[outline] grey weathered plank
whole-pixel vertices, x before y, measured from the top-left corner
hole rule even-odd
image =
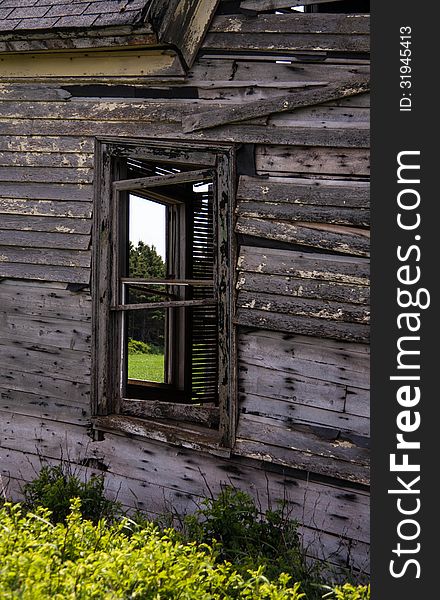
[[[2,332],[2,343],[5,344],[7,339],[43,345],[49,347],[53,346],[60,349],[77,350],[90,353],[91,333],[90,323],[82,323],[78,321],[73,324],[71,320],[66,320],[61,317],[32,316],[15,313],[8,313],[0,312],[0,321]]]
[[[295,424],[290,427],[282,427],[275,425],[271,419],[251,415],[241,414],[237,435],[238,438],[260,442],[264,445],[279,447],[284,450],[292,448],[327,459],[327,463],[335,459],[335,471],[337,467],[338,460],[360,465],[365,467],[369,465],[369,453],[367,448],[357,445],[356,440],[363,444],[368,442],[361,436],[357,436],[346,431],[342,432],[337,428],[314,426]]]
[[[370,30],[370,14],[359,15],[339,14],[300,14],[294,11],[290,14],[279,14],[261,15],[256,18],[239,15],[220,15],[215,18],[210,28],[210,33],[222,32],[227,33],[246,33],[250,34],[261,33],[267,34],[288,33],[314,33],[322,35],[326,34],[351,35],[359,34],[368,35]],[[274,43],[278,37],[273,36]]]
[[[275,113],[294,110],[299,107],[310,106],[364,92],[370,88],[368,82],[364,79],[356,82],[333,84],[321,87],[302,90],[292,94],[276,97],[271,100],[264,100],[245,103],[244,105],[215,111],[216,110],[181,118],[184,132],[190,132],[257,117]]]
[[[21,201],[26,200],[50,200],[74,202],[86,202],[91,203],[93,194],[93,186],[89,184],[69,183],[29,183],[19,180],[14,182],[3,181],[0,190],[0,197],[8,200],[16,198]],[[84,207],[87,211],[90,207]]]
[[[356,352],[357,346],[352,351],[354,344],[347,344],[343,342],[334,343],[333,347],[329,346],[328,341],[310,337],[284,335],[280,332],[242,332],[239,337],[239,359],[248,370],[251,364],[261,370],[260,383],[266,378],[270,384],[271,377],[264,369],[269,369],[278,377],[285,377],[285,387],[291,391],[290,385],[297,381],[306,381],[310,384],[313,379],[316,384],[329,383],[344,387],[349,386],[369,390],[369,354]],[[344,393],[342,389],[334,391],[329,389],[322,394],[326,403],[329,397],[342,399]],[[286,391],[281,398],[285,398]]]
[[[346,386],[349,382],[359,387],[369,388],[368,370],[369,372],[370,349],[368,345],[315,338],[308,336],[285,334],[277,332],[263,331],[249,331],[240,333],[240,354],[247,357],[247,362],[272,368],[291,372],[293,356],[297,361],[309,361],[335,367],[334,371],[323,370],[326,380],[339,382]],[[299,371],[319,378],[319,366],[311,364],[310,368],[315,372]],[[266,356],[268,363],[263,362]],[[300,369],[305,369],[304,364]]]
[[[369,256],[369,238],[365,236],[364,231],[360,229],[346,228],[345,232],[342,226],[336,231],[320,229],[314,224],[299,222],[295,224],[283,221],[275,222],[262,219],[239,217],[236,224],[236,231],[246,235],[275,240],[340,252],[346,254]]]
[[[370,214],[369,210],[361,208],[329,207],[324,207],[315,205],[307,206],[296,204],[281,203],[266,201],[239,201],[236,212],[239,216],[248,217],[262,218],[292,222],[298,221],[316,223],[328,223],[366,227],[370,225]]]
[[[369,164],[370,158],[368,150],[353,148],[345,148],[337,149],[318,147],[313,148],[297,146],[293,147],[285,146],[259,146],[256,150],[256,163],[257,173],[266,174],[288,173],[294,175],[298,173],[337,175],[351,175],[364,176],[369,175],[370,168]]]
[[[19,393],[39,394],[51,398],[51,404],[56,404],[57,400],[61,400],[65,403],[70,403],[75,406],[81,407],[85,412],[89,412],[90,402],[90,385],[86,383],[80,383],[77,381],[69,381],[51,377],[50,373],[40,374],[28,373],[22,370],[16,370],[9,368],[4,368],[0,373],[0,389],[3,391],[15,391]],[[19,407],[15,406],[13,411],[19,413]]]
[[[70,168],[30,167],[25,166],[21,167],[0,167],[0,180],[7,182],[14,182],[45,183],[49,182],[58,183],[75,183],[80,184],[91,183],[93,180],[93,170],[90,168]]]
[[[289,333],[294,333],[319,337],[330,338],[338,340],[368,343],[369,339],[369,328],[366,324],[347,322],[340,322],[311,317],[286,315],[262,310],[239,308],[236,315],[235,320],[236,324]]]
[[[90,280],[90,269],[78,268],[34,265],[21,263],[9,264],[0,262],[0,277],[37,280],[40,281],[89,284]]]
[[[297,365],[292,358],[289,370],[280,370],[279,366],[275,369],[267,368],[262,364],[251,364],[252,358],[241,356],[239,364],[239,397],[251,394],[268,398],[268,411],[270,411],[270,402],[275,401],[285,401],[292,402],[298,405],[343,412],[346,394],[345,385],[324,380],[324,373],[320,379],[305,376],[301,374],[301,365]]]
[[[240,9],[258,12],[273,10],[280,8],[290,8],[300,6],[304,6],[317,4],[331,2],[337,2],[342,0],[243,0],[240,4]]]
[[[305,298],[322,299],[338,302],[361,304],[368,304],[370,296],[369,287],[365,286],[356,286],[332,282],[319,281],[308,279],[294,278],[276,275],[270,275],[259,273],[248,273],[241,271],[238,276],[237,281],[237,289],[251,292],[277,294],[284,296]]]
[[[182,421],[188,421],[212,427],[219,425],[219,407],[205,405],[198,406],[187,404],[181,404],[169,402],[141,400],[123,400],[121,403],[121,413],[130,416],[144,418],[151,418],[168,419]]]
[[[294,132],[296,142],[301,145],[315,146],[320,145],[324,147],[331,146],[345,148],[368,147],[368,131],[360,128],[345,127],[332,130],[318,127],[299,126],[294,130],[288,127],[267,127],[253,124],[249,125],[245,123],[238,126],[220,127],[193,132],[192,138],[196,141],[219,141],[261,144],[276,144],[283,145],[290,144]],[[120,137],[128,135],[134,137],[140,136],[168,139],[188,139],[186,133],[180,129],[180,125],[157,121],[151,124],[143,122],[133,122],[77,121],[37,120],[23,119],[21,123],[21,131],[31,134],[41,134],[45,131],[52,136],[59,135],[72,135],[82,131],[85,136],[96,135]],[[0,125],[0,129],[4,134],[13,132],[16,126],[4,121]],[[247,121],[245,114],[236,121]],[[229,102],[228,110],[234,104]]]
[[[129,416],[115,414],[107,416],[95,416],[92,421],[94,427],[101,431],[115,431],[163,442],[176,446],[201,451],[209,449],[220,454],[228,455],[230,452],[220,445],[220,440],[218,432],[187,423],[167,421],[161,422],[152,422],[147,420]],[[186,431],[186,435],[176,435],[176,427],[180,433]]]
[[[328,106],[340,107],[353,108],[369,108],[371,103],[370,93],[360,94],[356,96],[348,97],[341,99],[329,102],[324,105]]]
[[[92,138],[77,137],[71,136],[35,136],[9,135],[0,137],[0,152],[43,152],[66,153],[77,153],[84,154],[93,153],[94,149],[94,143]]]
[[[270,144],[277,144],[281,145],[294,143],[299,146],[316,146],[340,148],[370,148],[370,133],[368,129],[363,127],[349,126],[330,126],[314,122],[312,127],[309,123],[295,123],[290,126],[282,127],[267,126],[265,132],[261,126],[249,126],[245,128],[231,127],[217,132],[224,135],[235,132],[238,139],[242,136],[245,136],[243,141],[249,140],[253,143],[264,143],[263,139],[268,139]]]
[[[266,248],[262,249],[251,246],[241,246],[238,262],[238,268],[243,271],[250,272],[273,274],[309,279],[314,279],[345,283],[352,285],[369,285],[369,260],[365,258],[329,255],[323,254],[305,253],[294,251]]]
[[[348,383],[352,384],[347,386],[347,391],[345,407],[345,411],[356,415],[369,417],[370,413],[370,396],[367,390],[357,388],[350,382]]]
[[[26,246],[32,248],[52,248],[86,250],[89,248],[90,240],[90,236],[72,233],[42,232],[38,231],[12,230],[0,230],[0,245],[17,246]]]
[[[54,251],[54,249],[25,247],[5,246],[0,246],[0,263],[20,263],[38,265],[47,265],[73,267],[90,268],[91,260],[91,255],[90,251],[78,250],[67,250],[63,248],[58,248]],[[0,232],[0,240],[1,238],[1,230]]]
[[[4,369],[20,370],[38,375],[46,375],[50,373],[53,378],[82,383],[90,383],[90,353],[67,349],[61,349],[54,346],[46,346],[3,338],[0,343],[0,358]]]
[[[0,411],[10,411],[17,414],[58,421],[64,423],[69,423],[80,424],[87,427],[89,417],[87,405],[82,405],[70,402],[65,402],[58,399],[56,402],[53,397],[37,393],[28,393],[21,391],[8,390],[3,392],[0,388]]]
[[[84,426],[71,423],[67,423],[8,412],[2,412],[0,419],[0,431],[3,448],[29,453],[38,454],[43,458],[68,459],[72,465],[79,464],[91,454],[89,448],[91,441]]]
[[[302,82],[307,84],[314,81],[339,82],[347,81],[351,78],[355,80],[368,77],[369,73],[369,64],[352,64],[348,67],[334,62],[317,63],[303,62],[299,59],[285,63],[276,63],[273,56],[257,55],[250,57],[225,55],[220,59],[212,58],[208,55],[200,56],[188,75],[185,85],[200,87],[201,82],[204,86],[214,81],[229,81],[244,84],[249,81],[256,82],[260,85],[272,85],[276,87],[279,82],[290,82],[295,83]]]
[[[240,394],[240,409],[241,413],[271,420],[275,426],[291,428],[297,423],[330,427],[353,433],[365,437],[370,437],[369,418],[331,410],[330,407],[325,408],[299,404],[295,402],[275,399],[258,394],[247,392]]]
[[[292,445],[284,448],[279,446],[275,446],[268,443],[245,439],[238,435],[234,450],[235,453],[240,456],[244,456],[250,459],[291,467],[329,477],[345,481],[358,483],[368,485],[370,480],[369,471],[368,466],[344,460],[340,460],[334,457],[328,456],[317,455]],[[306,447],[308,444],[300,444]],[[296,435],[291,437],[296,439]]]
[[[71,234],[79,234],[86,235],[90,234],[91,228],[91,220],[78,218],[64,218],[40,216],[34,216],[35,212],[33,214],[28,208],[28,215],[18,214],[13,214],[3,213],[0,218],[0,229],[6,230],[9,229],[13,230],[32,231],[49,232]],[[5,203],[0,200],[0,213],[1,213]],[[9,207],[12,205],[9,202]]]
[[[190,114],[198,109],[221,109],[226,102],[194,99],[146,99],[142,101],[138,99],[104,98],[96,98],[92,99],[80,99],[57,103],[33,102],[25,102],[16,104],[0,102],[0,119],[24,119],[28,118],[54,120],[59,121],[68,120],[93,122],[98,121],[109,122],[113,121],[155,123],[153,122],[178,123],[183,115]],[[23,135],[22,131],[15,129],[15,134]]]
[[[242,200],[305,205],[350,207],[369,208],[369,183],[356,181],[340,181],[317,179],[283,178],[265,178],[240,176],[237,197]]]
[[[310,107],[280,114],[270,117],[270,123],[276,126],[285,126],[294,127],[301,124],[310,126],[333,127],[347,127],[368,128],[370,121],[370,112],[369,108],[320,105],[315,107]]]
[[[79,219],[80,221],[91,218],[92,211],[92,207],[91,203],[81,202],[56,201],[46,200],[35,200],[15,198],[0,198],[0,214],[2,214],[1,221],[6,222],[6,215],[22,216],[35,217],[42,217],[61,218],[66,217],[70,223],[74,219]],[[32,219],[27,219],[26,222],[32,221]],[[40,222],[47,221],[46,218]]]
[[[91,300],[89,295],[84,292],[77,293],[62,289],[56,289],[43,284],[35,283],[31,285],[21,282],[2,282],[0,286],[0,307],[8,313],[15,313],[38,316],[62,318],[86,323],[91,321]]]
[[[326,149],[330,147],[337,148],[370,148],[370,136],[368,130],[354,127],[331,128],[303,126],[287,127],[276,127],[241,124],[219,127],[212,130],[197,131],[193,133],[197,139],[206,140],[213,140],[259,144],[283,145],[290,144],[294,141],[298,146],[320,146]],[[179,137],[184,136],[179,131]]]
[[[365,542],[354,540],[344,533],[340,536],[333,535],[306,527],[305,528],[300,525],[298,529],[303,546],[306,550],[306,555],[310,557],[314,560],[323,561],[332,570],[333,565],[338,570],[346,568],[346,565],[352,565],[353,571],[360,574],[360,581],[364,576],[366,581],[370,572],[370,548],[368,534]],[[349,533],[348,524],[352,517],[347,514],[335,518],[339,521],[340,526],[343,531]],[[369,515],[361,517],[365,531],[369,531]],[[348,499],[350,495],[347,493],[342,496]]]
[[[67,101],[71,98],[72,94],[66,90],[56,86],[45,85],[45,86],[29,83],[25,84],[0,84],[0,101],[11,101],[15,102],[26,101],[54,101],[58,102],[63,101]]]
[[[369,307],[357,304],[330,301],[325,298],[314,299],[301,297],[290,295],[283,295],[267,293],[259,291],[255,292],[241,290],[238,295],[237,302],[237,306],[249,310],[267,311],[267,312],[318,318],[318,319],[351,323],[357,323],[368,324],[370,317]]]
[[[368,35],[348,34],[343,35],[328,33],[274,33],[270,34],[260,33],[249,33],[223,32],[219,33],[211,32],[206,36],[203,46],[204,50],[254,51],[267,52],[320,52],[318,53],[335,51],[344,52],[369,53],[370,49],[370,40]]]
[[[93,155],[89,154],[53,152],[20,152],[16,151],[12,152],[0,152],[0,167],[7,167],[13,166],[22,167],[38,167],[89,168],[93,167]]]

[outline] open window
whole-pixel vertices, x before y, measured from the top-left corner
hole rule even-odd
[[[223,446],[230,444],[235,414],[231,353],[233,338],[231,302],[232,274],[229,269],[232,259],[231,219],[232,159],[229,149],[219,149],[163,147],[152,142],[147,145],[99,144],[101,176],[97,189],[95,213],[94,264],[94,395],[95,424],[98,428],[115,427],[148,434],[165,430],[183,438],[196,434]]]

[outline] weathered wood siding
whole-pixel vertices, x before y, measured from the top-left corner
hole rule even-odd
[[[4,81],[0,83],[0,302],[0,404],[2,474],[9,476],[11,491],[33,476],[40,457],[51,462],[67,455],[72,462],[106,470],[109,488],[124,504],[159,512],[167,501],[180,510],[190,510],[194,499],[206,492],[204,480],[214,491],[227,480],[264,498],[267,488],[272,500],[286,493],[294,515],[302,522],[306,543],[338,563],[367,568],[368,526],[368,329],[369,313],[368,232],[369,96],[365,91],[368,78],[368,17],[337,15],[217,15],[186,81],[177,82],[163,74],[152,83],[139,79],[136,88],[87,87],[67,76],[50,83]],[[236,440],[231,459],[108,432],[100,442],[90,438],[90,346],[92,333],[90,287],[91,218],[93,209],[94,137],[232,142],[239,146],[235,231],[238,247],[234,322],[238,330],[239,414]],[[237,3],[222,2],[220,12]]]

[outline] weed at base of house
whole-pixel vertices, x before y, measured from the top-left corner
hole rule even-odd
[[[0,530],[9,532],[9,536],[0,536],[0,599],[18,597],[25,600],[105,598],[109,600],[172,598],[207,600],[219,600],[233,598],[288,600],[370,600],[370,587],[347,584],[337,587],[326,586],[318,563],[311,564],[307,561],[295,521],[290,518],[286,502],[280,502],[275,509],[263,512],[257,508],[251,496],[230,486],[224,486],[218,496],[205,499],[194,514],[183,517],[170,514],[164,516],[163,525],[153,524],[145,514],[140,513],[130,520],[123,516],[121,505],[104,497],[104,476],[91,476],[85,481],[79,480],[69,463],[62,462],[59,466],[43,466],[37,478],[25,486],[25,502],[23,506],[7,503],[0,507]],[[181,525],[180,529],[170,528],[173,516]],[[179,578],[188,583],[188,587],[177,585]]]
[[[83,517],[95,523],[104,518],[111,522],[122,515],[120,503],[106,498],[105,493],[104,475],[93,475],[85,481],[81,481],[69,467],[68,462],[55,466],[43,466],[40,471],[38,477],[24,486],[24,506],[29,512],[43,506],[51,512],[51,518],[54,523],[64,522],[70,512],[71,498],[79,498],[81,502],[81,512]]]

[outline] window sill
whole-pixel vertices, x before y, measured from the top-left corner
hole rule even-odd
[[[175,422],[171,424],[152,420],[142,419],[121,415],[114,414],[106,416],[97,416],[92,419],[92,426],[97,431],[123,433],[162,442],[176,446],[197,450],[204,451],[217,456],[229,457],[231,453],[230,449],[220,445],[220,437],[219,432],[215,430],[211,430],[189,423]]]

